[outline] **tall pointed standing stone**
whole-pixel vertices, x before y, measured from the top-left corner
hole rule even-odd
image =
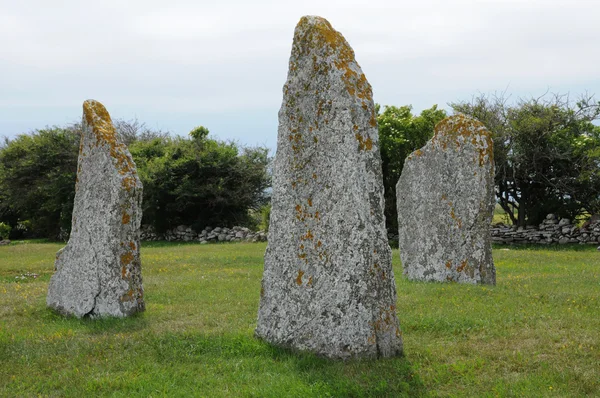
[[[443,120],[436,126],[434,137],[422,148],[408,156],[396,188],[399,232],[399,248],[405,275],[412,280],[495,284],[495,269],[492,257],[490,229],[494,206],[494,178],[493,143],[490,133],[480,122],[463,115],[456,115]]]
[[[94,100],[86,100],[83,105],[83,129],[81,138],[71,235],[67,245],[57,253],[55,265],[56,271],[50,281],[47,299],[48,306],[64,314],[79,317],[89,316],[93,317],[108,316],[124,317],[144,310],[139,243],[140,235],[142,186],[131,156],[125,145],[120,142],[109,115],[104,106]]]
[[[309,16],[302,18],[296,27],[282,107],[279,113],[278,148],[275,160],[270,225],[256,335],[271,343],[334,358],[393,356],[402,353],[402,339],[395,310],[396,293],[383,212],[383,186],[376,117],[371,88],[355,59],[353,51],[344,38],[324,18]]]

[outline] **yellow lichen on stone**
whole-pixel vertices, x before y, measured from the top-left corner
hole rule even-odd
[[[127,253],[121,255],[120,258],[122,264],[127,265],[129,264],[133,261],[134,257],[132,253],[131,252],[127,252]]]
[[[432,143],[440,145],[445,150],[450,144],[454,145],[457,149],[463,144],[470,142],[477,151],[477,160],[480,167],[484,166],[487,157],[488,162],[493,163],[493,141],[490,133],[481,122],[461,114],[458,114],[444,119],[436,125],[434,136],[432,139]],[[481,136],[481,140],[477,139]]]
[[[365,100],[372,100],[372,89],[365,76],[361,71],[359,76],[360,67],[356,61],[354,52],[341,33],[337,32],[326,19],[319,17],[305,17],[301,18],[297,26],[296,30],[304,33],[304,38],[310,47],[323,48],[327,50],[327,55],[334,56],[334,64],[336,68],[342,72],[341,77],[349,94]],[[315,56],[312,63],[317,64]],[[319,67],[314,66],[315,69]]]
[[[130,222],[131,218],[129,214],[125,211],[123,211],[122,216],[122,224],[128,224]]]
[[[93,100],[86,100],[83,105],[85,123],[92,129],[96,139],[96,146],[104,145],[108,145],[110,154],[116,161],[118,172],[123,175],[128,173],[132,174],[136,174],[135,166],[131,158],[125,152],[125,145],[119,142],[117,138],[117,133],[113,125],[109,114],[104,106],[100,102]]]
[[[364,151],[368,151],[372,150],[373,144],[373,142],[369,136],[365,140],[364,137],[359,133],[355,133],[355,137],[359,143],[359,150]]]
[[[296,284],[299,286],[303,285],[302,284],[302,276],[304,275],[304,271],[301,270],[300,269],[296,278]]]

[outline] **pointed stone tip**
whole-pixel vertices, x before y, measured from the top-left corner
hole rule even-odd
[[[324,18],[319,16],[313,15],[306,15],[302,17],[298,23],[297,26],[322,26],[328,29],[334,30],[333,29],[333,28],[329,22]]]
[[[112,121],[108,112],[104,106],[99,102],[95,100],[90,99],[83,102],[83,107],[85,120],[88,125],[94,127],[98,122],[111,123],[112,125]]]
[[[327,43],[334,48],[345,42],[345,40],[341,34],[333,28],[331,24],[324,18],[317,16],[308,15],[301,18],[296,27],[296,34],[300,33],[300,37],[312,39],[320,38],[316,40],[321,44]]]
[[[461,142],[470,141],[479,152],[478,157],[480,166],[483,166],[488,160],[493,163],[493,141],[491,132],[487,129],[485,125],[478,120],[462,113],[460,113],[448,117],[439,122],[435,127],[432,142],[437,145],[439,144],[445,149],[450,145],[460,149]]]
[[[461,113],[447,117],[438,123],[435,127],[435,136],[444,135],[454,135],[459,134],[464,135],[468,135],[476,133],[478,134],[490,136],[490,133],[484,125],[478,120],[466,115]]]

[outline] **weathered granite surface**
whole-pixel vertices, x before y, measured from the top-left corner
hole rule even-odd
[[[92,100],[83,103],[83,131],[81,140],[71,234],[67,245],[57,253],[55,265],[56,271],[50,281],[47,299],[48,306],[66,315],[95,317],[106,316],[124,317],[144,310],[143,293],[139,247],[139,231],[142,215],[141,207],[142,186],[131,156],[125,145],[120,142],[109,115],[103,105]]]
[[[407,156],[401,177],[397,185],[397,201],[400,253],[405,275],[412,280],[495,284],[495,268],[492,260],[490,229],[494,206],[494,180],[493,143],[489,131],[479,122],[463,115],[457,115],[445,119],[436,126],[434,136],[424,147]]]
[[[376,118],[371,88],[354,57],[354,53],[342,35],[323,18],[309,16],[302,18],[296,27],[282,107],[279,113],[278,147],[274,165],[272,207],[256,335],[271,343],[334,358],[393,356],[402,353],[402,340],[396,313],[396,293],[383,212],[383,187]]]

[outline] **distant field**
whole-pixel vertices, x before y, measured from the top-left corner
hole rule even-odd
[[[504,210],[499,204],[496,204],[494,210],[492,224],[502,223],[507,224],[512,224],[512,222],[510,218]]]
[[[498,249],[494,251],[499,285],[492,287],[408,282],[403,278],[397,249],[393,252],[398,292],[397,310],[403,332],[406,357],[374,361],[336,362],[274,348],[253,338],[258,305],[264,244],[231,244],[211,245],[164,243],[144,244],[142,255],[147,312],[131,319],[89,320],[65,319],[45,309],[45,294],[59,244],[29,243],[0,247],[0,396],[197,396],[220,397],[245,396],[268,397],[459,396],[486,397],[600,396],[600,253],[591,247]]]

